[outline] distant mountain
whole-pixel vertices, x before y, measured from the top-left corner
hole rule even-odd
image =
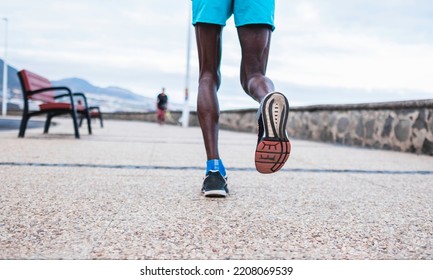
[[[10,91],[15,90],[21,91],[20,83],[17,74],[17,69],[8,65],[8,89],[9,87]],[[3,72],[4,62],[1,58],[0,61],[0,87],[2,86],[3,82]],[[3,89],[1,88],[0,88],[1,90]]]
[[[95,86],[86,80],[79,78],[67,78],[50,82],[52,82],[53,86],[65,86],[70,88],[74,92],[81,92],[85,93],[91,105],[96,106],[100,106],[103,112],[114,112],[119,111],[126,112],[130,111],[139,112],[147,112],[155,110],[155,99],[143,96],[135,93],[129,90],[114,86],[104,88]],[[17,74],[18,70],[8,64],[8,87],[9,91],[8,96],[8,102],[22,107],[22,92],[19,80]],[[2,85],[3,73],[3,60],[0,59],[0,86]],[[170,108],[173,110],[181,110],[183,105],[174,104],[170,104]]]
[[[150,99],[134,93],[128,90],[117,87],[109,87],[103,88],[95,86],[83,79],[77,78],[67,78],[56,81],[52,81],[52,85],[59,86],[66,85],[71,88],[71,90],[78,92],[86,92],[105,95],[109,95],[113,97],[117,97],[123,99],[137,100]]]
[[[92,105],[96,105],[101,107],[101,110],[113,112],[118,111],[133,111],[146,112],[155,110],[155,101],[153,98],[145,97],[128,90],[118,87],[108,87],[104,88],[95,86],[83,79],[77,78],[67,78],[51,82],[55,86],[67,86],[74,92],[84,92]]]

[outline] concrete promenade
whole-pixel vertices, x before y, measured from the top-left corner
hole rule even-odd
[[[204,171],[205,155],[199,128],[185,128],[140,122],[106,121],[102,130],[96,122],[93,126],[94,135],[87,135],[85,124],[81,129],[81,140],[75,140],[70,119],[58,119],[48,135],[42,134],[43,128],[28,129],[24,139],[17,138],[18,130],[0,130],[0,259],[309,259],[433,259],[433,157],[404,153],[355,148],[311,142],[292,140],[292,155],[283,170],[273,175],[262,175],[255,171],[253,160],[256,140],[255,134],[220,131],[221,154],[228,169],[230,196],[225,199],[212,199],[201,197],[200,190]]]

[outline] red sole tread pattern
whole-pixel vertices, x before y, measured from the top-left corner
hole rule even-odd
[[[255,158],[256,169],[261,173],[267,174],[275,172],[281,169],[289,157],[291,149],[291,145],[289,140],[285,141],[278,139],[273,140],[271,139],[264,139],[260,141],[256,149]]]

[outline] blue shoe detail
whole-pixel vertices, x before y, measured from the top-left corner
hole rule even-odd
[[[207,174],[212,171],[213,172],[218,172],[224,177],[226,177],[226,170],[221,159],[215,159],[211,160],[208,160],[206,166],[207,164],[206,170],[206,174]]]

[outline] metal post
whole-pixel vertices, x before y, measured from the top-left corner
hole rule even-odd
[[[3,80],[2,91],[3,95],[2,102],[2,116],[6,116],[7,112],[7,104],[8,80],[7,69],[8,71],[7,62],[7,37],[8,28],[7,23],[8,25],[8,19],[6,18],[2,18],[5,22],[5,46],[3,62],[4,63],[3,68]]]
[[[187,33],[187,54],[186,58],[187,58],[185,85],[185,101],[182,116],[182,126],[184,127],[188,127],[189,123],[189,113],[190,115],[189,108],[189,87],[190,65],[190,59],[191,37],[191,12],[192,8],[190,7],[189,6],[189,11]]]

